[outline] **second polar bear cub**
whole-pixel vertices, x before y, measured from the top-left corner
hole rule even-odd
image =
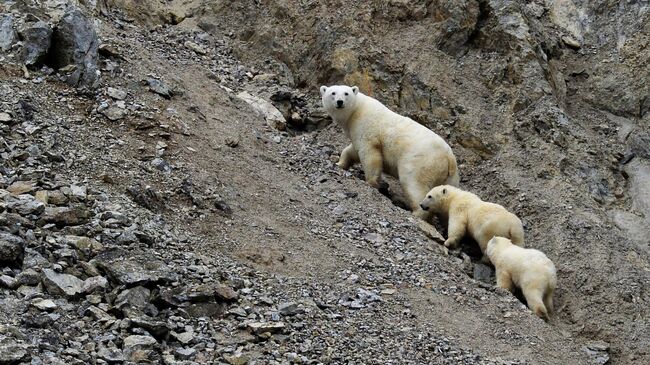
[[[487,255],[495,266],[497,286],[513,292],[515,287],[520,288],[527,302],[529,308],[539,317],[547,321],[549,315],[553,310],[553,293],[557,285],[556,269],[551,260],[543,253],[534,249],[527,249],[516,246],[508,239],[501,237],[494,237],[487,243]]]
[[[520,246],[524,246],[524,234],[522,222],[517,216],[507,211],[503,206],[483,201],[476,195],[449,185],[443,185],[433,188],[420,203],[422,210],[430,210],[448,221],[448,237],[444,244],[447,247],[453,247],[468,233],[479,245],[483,254],[485,255],[488,241],[495,236],[500,236],[510,238],[514,244]]]
[[[338,166],[346,170],[356,162],[361,162],[367,183],[378,189],[384,185],[380,175],[384,172],[398,178],[414,213],[422,218],[427,219],[429,214],[420,210],[418,204],[430,189],[438,185],[444,184],[459,185],[459,179],[456,159],[449,145],[439,136],[431,130],[409,118],[400,115],[390,110],[379,101],[360,92],[357,86],[334,85],[329,87],[321,86],[320,91],[324,109],[343,130],[352,142],[341,153]]]

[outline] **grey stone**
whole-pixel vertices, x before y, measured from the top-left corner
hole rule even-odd
[[[106,272],[110,280],[119,284],[131,286],[140,284],[160,282],[173,282],[176,278],[176,274],[163,262],[155,259],[145,254],[139,255],[135,255],[119,249],[116,249],[100,253],[94,260],[98,268]]]
[[[0,275],[0,286],[5,287],[11,289],[16,289],[19,285],[19,283],[17,279],[9,276],[7,275]]]
[[[247,325],[247,327],[252,333],[257,335],[268,332],[269,333],[276,333],[281,331],[285,328],[285,324],[282,322],[252,322]]]
[[[12,15],[6,14],[0,21],[0,50],[7,51],[17,40],[17,36],[16,32],[14,28],[14,19]]]
[[[0,231],[0,267],[5,266],[18,267],[22,265],[24,257],[25,247],[25,241],[20,237],[6,232]]]
[[[42,311],[52,311],[59,307],[50,299],[43,299],[39,298],[34,300],[31,304],[36,308]]]
[[[20,343],[13,339],[14,338],[9,337],[0,342],[0,364],[16,364],[21,363],[25,361],[29,361],[30,357],[31,357],[30,353],[31,347],[28,345]]]
[[[20,57],[23,63],[29,66],[34,66],[42,64],[46,59],[48,50],[50,49],[52,34],[52,30],[48,24],[42,21],[39,21],[24,28],[19,32],[23,43]]]
[[[37,200],[34,196],[27,194],[22,194],[15,197],[10,196],[5,198],[6,204],[6,208],[10,211],[12,211],[22,215],[37,214],[41,214],[45,209],[45,204]]]
[[[43,224],[53,223],[59,226],[67,226],[80,224],[86,222],[89,215],[85,207],[81,206],[69,207],[49,207],[48,205],[38,221]]]
[[[144,329],[154,336],[158,338],[164,338],[168,335],[170,330],[166,322],[158,320],[145,316],[130,318],[130,323],[132,327],[138,327]]]
[[[238,293],[228,286],[220,285],[215,289],[215,294],[218,299],[225,301],[233,301],[238,299]]]
[[[52,62],[52,66],[59,69],[70,65],[76,65],[75,69],[67,77],[67,83],[73,86],[96,87],[98,82],[97,68],[99,40],[92,19],[88,17],[79,9],[75,7],[70,7],[63,16],[57,25],[52,35],[52,46],[49,57]]]
[[[116,121],[122,119],[127,115],[127,111],[123,109],[116,106],[112,106],[102,110],[101,113],[110,120],[112,121]]]
[[[43,269],[42,274],[42,281],[47,291],[53,295],[64,295],[68,297],[74,297],[83,292],[83,281],[75,276],[67,274],[60,274],[48,269]]]
[[[491,283],[491,278],[493,270],[488,266],[484,264],[480,263],[475,263],[474,266],[473,271],[473,275],[474,279],[487,283]]]
[[[172,331],[171,333],[172,337],[176,338],[179,342],[185,345],[191,343],[194,339],[194,332],[192,331],[188,331],[180,333],[177,333]]]
[[[177,348],[174,353],[176,358],[182,360],[191,360],[196,354],[196,350],[192,348]]]
[[[108,281],[105,277],[99,276],[96,276],[85,279],[83,283],[82,290],[83,292],[88,294],[96,291],[99,289],[104,289],[108,287]]]
[[[288,303],[283,303],[278,306],[278,311],[281,315],[286,316],[292,316],[297,314],[304,313],[304,309],[300,308],[299,304],[295,302],[286,302]]]
[[[140,317],[147,307],[150,306],[151,292],[149,289],[141,286],[137,286],[126,290],[119,293],[114,303],[114,307],[122,311],[126,317]]]
[[[172,97],[173,95],[172,91],[171,90],[166,84],[159,80],[152,78],[150,78],[146,80],[151,91],[164,97],[168,99]]]
[[[112,98],[118,100],[123,100],[126,98],[127,94],[125,91],[111,87],[107,87],[107,94]]]
[[[156,339],[150,336],[136,335],[132,335],[124,338],[124,349],[143,348],[150,348],[157,343]]]

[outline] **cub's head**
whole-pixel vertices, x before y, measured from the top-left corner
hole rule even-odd
[[[491,257],[500,250],[505,247],[509,245],[512,245],[512,242],[507,238],[496,236],[493,237],[493,238],[489,240],[487,245],[486,252],[487,257]]]
[[[359,90],[357,86],[335,85],[329,87],[325,86],[320,86],[320,92],[324,109],[329,113],[339,111],[353,110],[355,106],[357,97]]]
[[[435,187],[427,193],[424,199],[420,202],[420,206],[423,210],[428,211],[438,212],[442,211],[451,194],[453,193],[454,187],[447,185],[441,185]]]

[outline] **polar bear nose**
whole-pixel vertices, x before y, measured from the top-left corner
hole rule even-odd
[[[420,204],[420,206],[423,210],[427,211],[429,208],[423,204]]]
[[[343,107],[344,101],[342,100],[337,100],[337,107]]]

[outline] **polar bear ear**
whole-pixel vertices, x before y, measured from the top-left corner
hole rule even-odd
[[[356,95],[358,94],[359,90],[360,89],[356,86],[353,86],[352,89],[353,93]]]
[[[320,92],[321,96],[324,95],[327,89],[327,86],[324,86],[324,85],[320,87]]]

